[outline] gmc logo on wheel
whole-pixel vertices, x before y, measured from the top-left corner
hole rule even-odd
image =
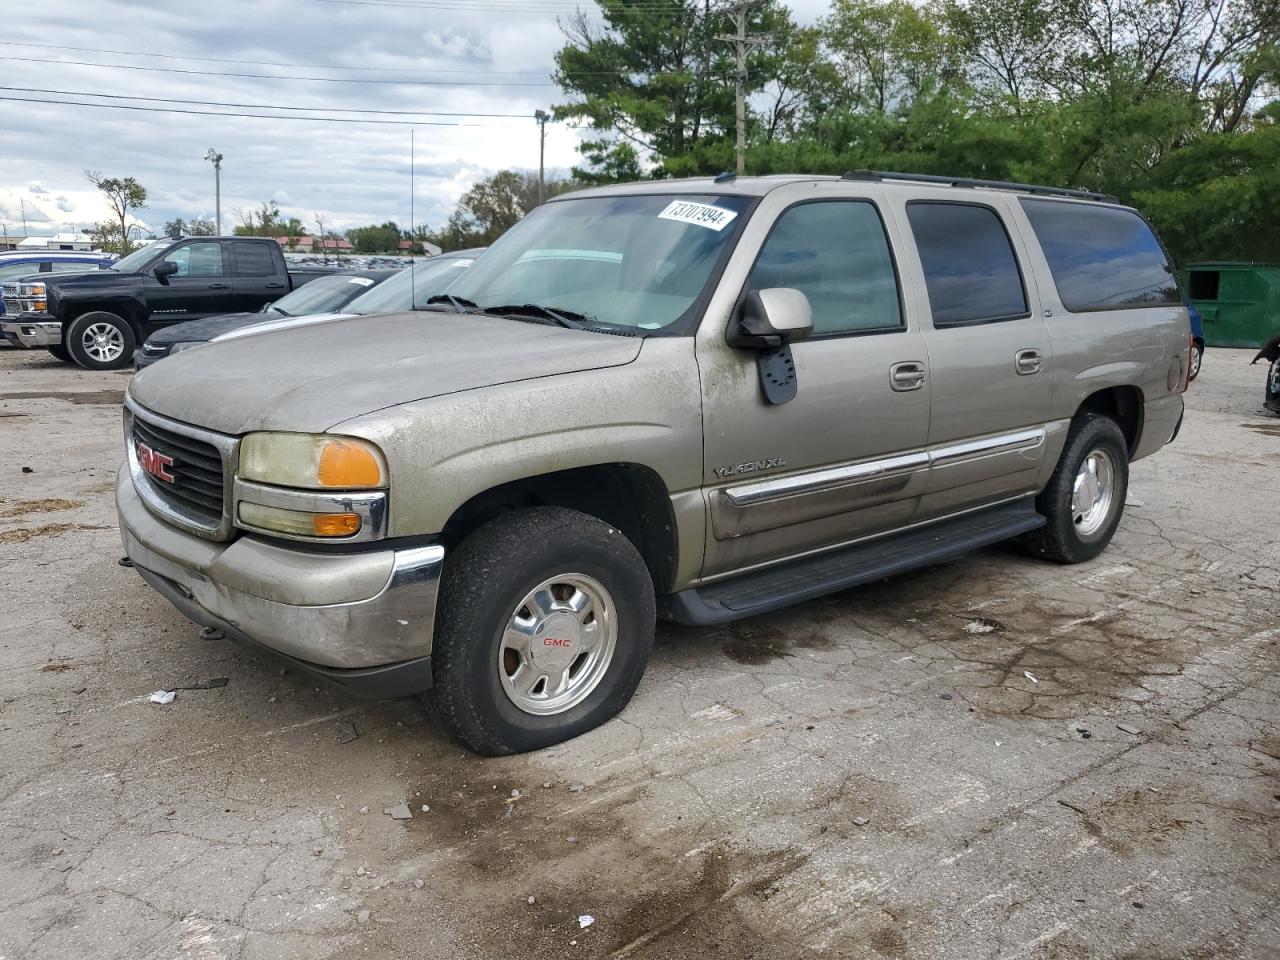
[[[548,638],[544,638],[544,646],[559,647],[567,647],[571,645],[571,641],[567,639],[547,637]]]
[[[156,478],[168,483],[173,483],[176,478],[166,469],[174,464],[173,458],[155,451],[144,443],[138,441],[135,445],[140,465],[144,471]]]

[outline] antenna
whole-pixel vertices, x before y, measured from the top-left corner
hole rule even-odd
[[[411,263],[409,268],[411,277],[411,309],[416,308],[416,263],[413,254],[413,240],[415,228],[415,141],[414,137],[415,131],[411,126],[410,136],[410,248],[409,246]]]

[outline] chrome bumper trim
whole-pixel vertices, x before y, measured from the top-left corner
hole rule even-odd
[[[58,346],[62,343],[61,330],[62,322],[14,319],[6,319],[0,323],[0,331],[6,340],[16,346],[27,348]]]

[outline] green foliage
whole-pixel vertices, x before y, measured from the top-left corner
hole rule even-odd
[[[797,28],[780,4],[770,0],[751,14],[750,33],[769,33],[773,43],[752,49],[746,83],[749,99],[747,170],[753,174],[789,172],[830,173],[866,168],[1042,183],[1107,191],[1149,213],[1178,261],[1212,258],[1280,259],[1280,100],[1280,0],[924,0],[831,0],[828,14],[812,28]],[[588,183],[713,173],[733,167],[733,47],[716,39],[732,26],[721,6],[702,0],[678,0],[658,5],[639,0],[597,0],[601,22],[580,14],[567,22],[556,77],[569,101],[556,108],[556,117],[588,127],[578,179]]]
[[[166,222],[163,235],[174,238],[186,236],[213,236],[217,233],[214,221],[197,218],[186,220],[177,217],[175,220]]]
[[[239,223],[234,229],[234,234],[238,236],[299,237],[305,234],[306,230],[301,220],[296,217],[283,217],[280,212],[278,203],[273,200],[263,202],[258,209],[245,212],[239,209],[234,211]]]
[[[476,184],[461,197],[446,226],[437,232],[415,231],[416,237],[438,245],[446,251],[489,245],[538,204],[538,183],[536,175],[520,171],[504,170]],[[551,176],[546,179],[546,191],[548,198],[578,187],[573,181]]]
[[[347,231],[347,238],[358,253],[372,254],[381,253],[398,253],[400,240],[403,239],[401,230],[395,222],[388,221],[380,225],[352,228]]]

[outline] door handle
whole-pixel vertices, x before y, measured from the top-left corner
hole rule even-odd
[[[218,289],[230,289],[230,284],[226,283],[211,283],[207,288],[213,290]]]
[[[1015,355],[1015,370],[1020,375],[1030,375],[1040,372],[1043,366],[1043,357],[1039,350],[1029,348],[1018,351]]]
[[[284,283],[278,281],[276,282],[270,282],[265,285],[268,288],[280,288],[284,287]]]
[[[894,391],[905,392],[916,390],[924,386],[926,378],[926,371],[925,366],[922,362],[912,361],[898,362],[890,367],[890,375],[891,387]]]

